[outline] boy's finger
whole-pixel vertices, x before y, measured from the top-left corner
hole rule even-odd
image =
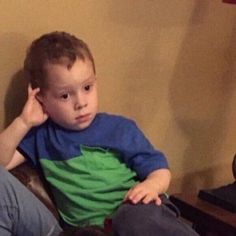
[[[158,196],[155,201],[155,204],[159,206],[161,205],[161,200],[159,196]]]
[[[48,114],[46,113],[44,113],[44,120],[45,122],[48,118]]]
[[[145,204],[148,204],[153,200],[151,196],[149,195],[145,196],[145,198],[141,201]]]
[[[28,84],[28,93],[29,95],[32,91],[33,90],[31,84]]]
[[[31,89],[33,88],[29,85],[28,88],[28,96],[33,96],[34,97],[38,92],[39,94],[40,88]]]
[[[129,191],[125,194],[124,198],[123,202],[124,200],[124,202],[129,201],[129,197],[131,192],[131,188],[130,190],[127,190]]]
[[[129,201],[133,201],[131,202],[135,204],[141,201],[145,196],[146,194],[144,192],[140,192],[136,194],[131,196],[129,199],[131,200]]]

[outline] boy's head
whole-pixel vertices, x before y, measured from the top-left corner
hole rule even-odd
[[[83,60],[87,59],[91,61],[93,68],[95,74],[95,65],[93,57],[86,43],[74,36],[68,33],[55,31],[51,33],[45,34],[33,41],[27,52],[27,54],[24,63],[24,72],[32,87],[33,88],[39,87],[42,91],[47,85],[47,64],[62,64],[66,66],[69,70],[77,59]]]
[[[45,111],[54,122],[65,128],[75,130],[81,130],[87,128],[94,119],[97,112],[97,91],[94,60],[86,44],[81,40],[65,32],[53,32],[42,36],[34,41],[28,51],[26,56],[24,69],[32,88],[40,87],[40,92],[37,96]]]

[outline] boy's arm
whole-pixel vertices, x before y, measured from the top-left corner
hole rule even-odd
[[[26,161],[25,157],[18,151],[16,150],[14,154],[12,159],[11,160],[5,167],[7,170],[10,170],[17,166]]]
[[[29,130],[34,126],[40,125],[48,118],[47,114],[43,110],[41,105],[38,101],[36,97],[37,93],[39,92],[39,88],[32,90],[29,85],[28,92],[28,98],[26,103],[21,114],[4,130],[0,134],[0,154],[1,152],[0,161],[0,165],[8,168],[12,168],[24,161],[24,158],[16,149],[20,142]]]
[[[16,151],[16,148],[21,140],[28,131],[29,130],[20,117],[17,117],[5,130],[4,129],[0,135],[0,151],[1,155],[0,160],[0,165],[5,166],[7,166],[13,157]]]
[[[134,204],[141,202],[145,204],[147,204],[153,201],[158,205],[162,204],[161,203],[161,199],[160,201],[159,195],[165,193],[168,189],[171,177],[171,173],[170,173],[169,169],[159,169],[150,173],[145,180],[131,188],[126,194],[124,200],[125,201],[130,201]]]
[[[155,149],[149,141],[144,135],[142,131],[136,126],[135,122],[129,120],[121,124],[121,137],[120,142],[122,142],[122,156],[123,160],[129,168],[136,172],[138,179],[142,181],[136,185],[131,188],[126,194],[123,201],[129,201],[135,204],[139,202],[146,204],[150,202],[154,202],[158,205],[161,204],[161,199],[160,201],[159,195],[165,193],[169,186],[171,176],[166,158],[163,153]]]

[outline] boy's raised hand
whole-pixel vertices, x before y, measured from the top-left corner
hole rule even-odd
[[[21,114],[20,117],[24,123],[28,128],[39,125],[46,121],[48,117],[48,116],[43,109],[42,105],[41,105],[36,96],[39,93],[40,89],[38,88],[32,89],[31,85],[29,85],[28,88],[28,98],[25,104]]]

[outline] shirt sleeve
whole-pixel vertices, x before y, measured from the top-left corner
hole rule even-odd
[[[121,141],[123,148],[122,156],[123,160],[127,165],[129,167],[136,172],[138,177],[142,180],[146,178],[150,173],[158,169],[165,169],[169,168],[168,165],[167,160],[163,153],[155,149],[142,132],[133,121],[129,120],[126,122],[122,123],[120,129],[122,133]]]

